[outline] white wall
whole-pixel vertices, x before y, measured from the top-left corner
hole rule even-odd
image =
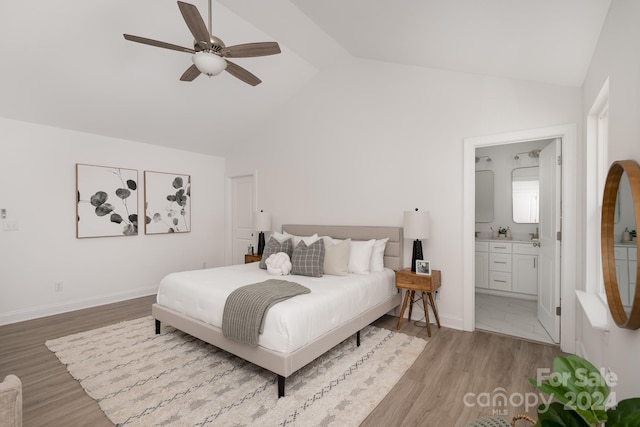
[[[358,225],[402,225],[403,211],[418,208],[431,211],[431,238],[424,243],[425,256],[432,262],[432,267],[441,270],[443,283],[439,298],[442,324],[462,329],[462,262],[463,138],[580,122],[580,89],[443,71],[357,59],[353,59],[321,74],[287,106],[273,115],[269,124],[252,138],[250,148],[242,147],[227,157],[228,174],[256,169],[258,173],[258,207],[272,212],[274,230],[284,223],[316,223]],[[405,265],[409,265],[411,254],[408,241],[405,245]]]
[[[613,0],[596,50],[583,86],[583,116],[587,115],[607,77],[610,79],[609,116],[609,143],[608,156],[609,162],[625,159],[633,159],[640,162],[640,51],[637,46],[640,39],[640,3],[635,0]],[[578,313],[581,330],[577,338],[584,352],[595,366],[612,368],[620,380],[615,390],[619,399],[635,396],[639,396],[640,372],[636,364],[640,358],[640,331],[631,331],[618,328],[609,314],[610,332],[604,332],[592,328],[579,308]],[[587,264],[593,260],[584,260]]]
[[[0,324],[7,323],[154,293],[161,278],[170,271],[202,268],[204,262],[210,267],[222,265],[224,258],[224,159],[139,143],[4,119],[0,118],[0,208],[7,208],[7,220],[19,222],[19,231],[0,231]],[[139,236],[75,239],[75,167],[77,163],[137,169],[139,186],[138,213],[144,212],[143,170],[188,174],[192,177],[192,233],[146,236],[141,222]],[[54,282],[63,282],[63,292],[54,292]]]

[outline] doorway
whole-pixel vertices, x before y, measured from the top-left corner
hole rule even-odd
[[[577,164],[576,160],[577,142],[577,126],[573,124],[470,138],[464,139],[463,154],[463,268],[463,314],[462,318],[463,330],[475,331],[475,212],[475,152],[477,148],[529,141],[560,138],[562,142],[562,195],[560,228],[562,232],[562,245],[560,251],[560,281],[563,285],[560,291],[560,309],[558,313],[561,318],[560,343],[561,349],[566,352],[575,353],[575,290],[577,250],[576,245],[577,219]]]
[[[228,177],[227,182],[227,219],[226,224],[228,240],[229,243],[226,256],[226,265],[244,263],[244,256],[248,251],[249,246],[255,246],[255,241],[252,223],[253,214],[256,210],[255,173]]]
[[[523,141],[476,148],[476,181],[475,232],[476,236],[475,255],[475,328],[551,344],[559,343],[560,317],[555,315],[555,307],[559,305],[560,277],[554,273],[559,266],[560,245],[549,237],[551,229],[556,230],[559,218],[560,194],[554,190],[560,187],[560,166],[555,162],[561,148],[561,139],[544,139],[532,141]],[[543,251],[541,245],[541,240],[545,240]]]

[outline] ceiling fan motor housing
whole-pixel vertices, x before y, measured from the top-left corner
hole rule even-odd
[[[219,38],[215,36],[211,35],[210,38],[210,48],[203,46],[205,44],[194,39],[194,48],[197,52],[204,51],[209,51],[217,53],[221,50],[226,47],[223,41]]]

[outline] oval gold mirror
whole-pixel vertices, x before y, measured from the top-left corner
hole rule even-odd
[[[610,167],[606,181],[603,198],[601,226],[601,251],[604,282],[609,309],[615,322],[619,327],[629,329],[640,329],[640,289],[638,263],[638,250],[636,234],[636,225],[640,223],[640,166],[633,160],[615,161]]]

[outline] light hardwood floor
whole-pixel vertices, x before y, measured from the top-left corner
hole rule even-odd
[[[446,328],[438,329],[432,324],[432,338],[427,338],[425,328],[404,321],[401,332],[428,339],[429,343],[418,359],[399,382],[362,424],[364,426],[462,426],[480,416],[492,415],[492,410],[506,408],[464,404],[466,394],[468,403],[476,402],[475,396],[485,392],[494,397],[503,388],[506,395],[532,393],[536,390],[527,383],[527,378],[536,376],[536,368],[550,368],[554,356],[562,354],[557,347],[524,341],[509,337],[483,332],[469,333]],[[80,386],[68,373],[65,368],[43,343],[47,340],[127,320],[149,315],[156,296],[152,296],[0,327],[0,379],[10,373],[18,375],[23,382],[24,427],[41,426],[112,426],[95,401],[86,395]],[[373,324],[395,331],[397,318],[385,316]],[[518,413],[525,413],[524,406],[507,408],[507,419]],[[527,412],[535,417],[535,407]]]

